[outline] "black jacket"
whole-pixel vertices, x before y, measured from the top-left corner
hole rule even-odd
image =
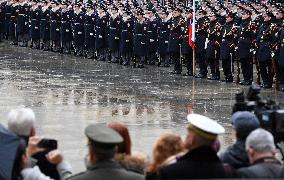
[[[227,163],[229,164],[236,169],[243,168],[241,167],[246,167],[250,165],[246,150],[245,149],[245,141],[238,140],[236,143],[228,147],[226,151],[220,155],[220,159],[223,163]]]
[[[258,160],[251,166],[246,168],[242,168],[238,170],[239,176],[243,178],[275,178],[284,178],[284,166],[280,164],[280,162],[274,158],[273,157],[269,157],[267,158],[263,158]]]
[[[216,152],[210,147],[204,146],[195,149],[189,152],[182,157],[177,161],[177,163],[167,166],[161,169],[159,175],[161,180],[162,179],[189,179],[220,178],[225,178],[227,177],[223,165],[216,154]]]

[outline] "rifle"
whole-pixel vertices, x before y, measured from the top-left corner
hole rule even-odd
[[[237,49],[236,52],[236,56],[237,70],[237,75],[236,84],[239,84],[240,82],[240,58],[238,52],[237,54]]]
[[[260,79],[260,69],[258,61],[256,60],[255,53],[253,53],[253,63],[255,64],[257,72],[257,76],[256,83],[260,85],[261,84]]]
[[[272,61],[272,73],[271,77],[272,79],[274,75],[276,76],[275,85],[275,87],[276,91],[280,91],[280,88],[279,75],[277,63],[275,58],[273,56]]]

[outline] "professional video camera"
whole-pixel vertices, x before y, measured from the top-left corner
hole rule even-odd
[[[276,102],[270,99],[266,100],[260,97],[260,93],[261,89],[259,85],[255,84],[253,84],[249,89],[245,98],[244,92],[238,93],[236,95],[236,102],[234,106],[233,107],[233,113],[239,111],[249,111],[254,113],[258,118],[260,122],[261,127],[272,133],[274,137],[276,146],[279,142],[284,142],[284,109],[281,109],[279,105],[276,104]]]

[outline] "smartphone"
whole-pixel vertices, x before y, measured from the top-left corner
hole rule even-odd
[[[43,148],[50,150],[54,150],[58,148],[57,140],[53,139],[43,139],[39,142],[38,147]]]

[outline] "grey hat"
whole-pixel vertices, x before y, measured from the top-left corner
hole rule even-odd
[[[85,135],[89,138],[90,142],[96,146],[98,146],[104,148],[112,148],[116,145],[123,142],[123,139],[120,134],[116,132],[116,131],[101,124],[92,124],[88,126],[87,126],[85,130]]]
[[[239,111],[233,114],[231,119],[232,119],[233,128],[238,132],[236,133],[241,133],[246,136],[252,131],[260,127],[260,124],[258,119],[255,114],[252,113],[247,111]]]

